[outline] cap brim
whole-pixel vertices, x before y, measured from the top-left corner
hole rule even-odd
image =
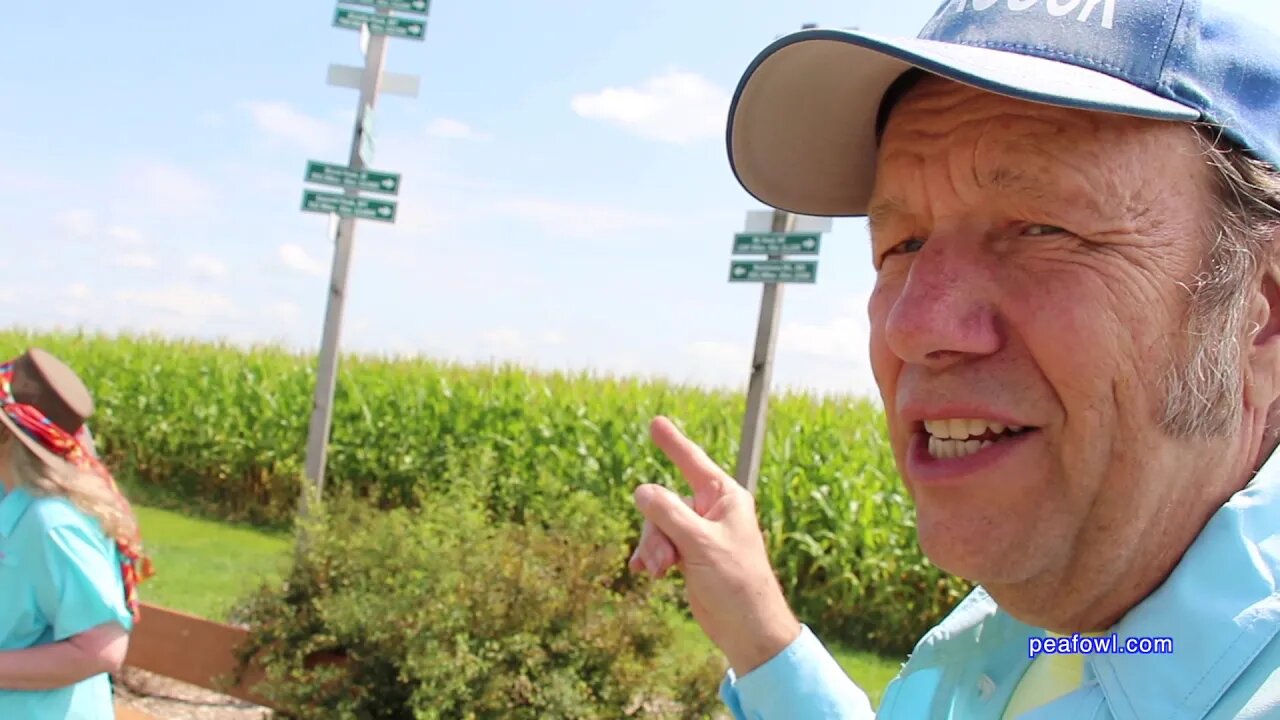
[[[727,142],[732,171],[748,193],[769,206],[795,213],[820,216],[864,216],[874,181],[876,147],[875,126],[881,99],[894,80],[913,67],[985,90],[1025,100],[1066,107],[1185,122],[1200,119],[1200,112],[1105,74],[1074,65],[1016,53],[913,38],[886,38],[851,30],[819,29],[796,32],[775,42],[760,53],[745,72],[734,95],[728,115]]]

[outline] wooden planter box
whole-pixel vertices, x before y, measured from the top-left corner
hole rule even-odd
[[[264,678],[264,672],[251,662],[239,685],[229,688],[221,687],[220,680],[233,678],[238,665],[235,652],[249,638],[247,630],[159,606],[143,603],[141,619],[131,633],[125,665],[223,694],[261,706],[272,707],[272,703],[252,692],[251,688]],[[117,704],[116,711],[117,720],[160,720],[142,712],[124,708]],[[317,658],[316,662],[342,662],[338,657]]]

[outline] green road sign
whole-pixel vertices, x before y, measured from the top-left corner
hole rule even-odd
[[[305,179],[309,182],[346,188],[355,188],[360,190],[397,195],[400,184],[400,175],[395,173],[381,172],[369,170],[356,170],[348,167],[312,161],[308,161]]]
[[[819,254],[821,234],[816,232],[790,233],[774,232],[765,233],[737,233],[734,237],[733,254],[786,255],[815,255]]]
[[[302,210],[312,212],[336,214],[340,216],[388,222],[394,222],[397,205],[394,201],[360,197],[352,197],[341,194],[306,190],[304,194]]]
[[[359,30],[361,26],[367,24],[371,34],[379,34],[419,40],[424,40],[425,21],[351,10],[344,8],[337,8],[334,20],[334,26],[354,30]]]
[[[387,8],[394,11],[398,11],[416,13],[424,15],[428,13],[428,0],[339,0],[345,4],[366,6],[378,8]]]
[[[807,283],[815,283],[818,263],[814,261],[731,261],[729,282]]]

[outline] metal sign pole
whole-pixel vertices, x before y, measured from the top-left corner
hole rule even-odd
[[[760,265],[787,265],[775,269],[773,276],[763,273],[764,282],[740,445],[734,479],[754,495],[757,488],[767,424],[768,395],[772,377],[777,335],[781,312],[782,291],[781,284],[788,281],[813,282],[817,263],[782,263],[781,250],[801,248],[816,254],[818,246],[816,234],[812,239],[800,239],[800,246],[789,245],[785,242],[768,254],[768,261]],[[792,233],[796,228],[797,216],[775,208],[772,215],[771,232],[777,234]],[[749,281],[754,273],[745,263],[734,269],[731,279],[737,276]],[[811,29],[818,26],[814,23],[805,23],[801,29]],[[749,214],[748,223],[752,222]]]
[[[374,144],[372,136],[372,114],[378,103],[390,31],[420,40],[426,22],[393,17],[392,9],[426,12],[425,0],[413,0],[407,4],[372,0],[376,13],[366,14],[338,8],[334,26],[360,29],[360,46],[365,55],[365,66],[360,75],[360,98],[356,102],[356,121],[353,129],[347,169],[312,162],[307,165],[307,181],[343,186],[343,194],[308,191],[303,196],[303,210],[322,211],[338,218],[337,232],[329,231],[334,243],[333,267],[329,280],[329,296],[325,308],[324,333],[320,341],[320,358],[316,370],[315,397],[311,407],[311,419],[307,429],[306,478],[300,505],[301,515],[306,516],[308,503],[324,496],[325,463],[329,445],[329,432],[333,425],[333,399],[338,380],[338,361],[344,304],[347,298],[347,277],[356,240],[356,220],[361,218],[395,222],[397,205],[391,201],[366,199],[360,196],[360,190],[396,193],[399,189],[399,174],[374,172],[368,169]],[[330,85],[348,85],[344,82],[333,82],[333,68],[330,68]],[[370,32],[370,24],[376,24],[378,31]],[[416,95],[416,78],[408,78],[413,84]]]
[[[774,361],[777,331],[781,313],[782,290],[781,283],[765,282],[763,289],[743,426],[735,477],[740,484],[754,495],[757,487],[765,434],[769,389]],[[775,209],[771,231],[779,233],[791,232],[794,224],[794,215]],[[771,254],[769,260],[781,260],[781,255]]]

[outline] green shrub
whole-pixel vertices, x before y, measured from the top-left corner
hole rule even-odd
[[[543,525],[497,521],[464,489],[418,503],[415,509],[376,510],[368,501],[329,500],[327,511],[306,525],[306,553],[296,559],[282,587],[263,586],[237,614],[254,629],[242,657],[259,653],[268,677],[256,690],[282,706],[284,717],[386,719],[707,717],[718,704],[715,692],[725,664],[715,653],[680,653],[668,585],[646,584],[621,594],[609,587],[627,554],[616,525],[594,499],[579,492]],[[317,654],[344,657],[345,663],[311,663]]]
[[[641,525],[630,499],[635,485],[653,481],[686,493],[683,481],[649,439],[647,425],[656,414],[667,414],[729,471],[737,456],[744,398],[738,393],[680,387],[665,383],[575,374],[535,373],[511,366],[469,368],[417,359],[346,357],[341,361],[326,479],[327,488],[380,497],[387,506],[411,505],[419,492],[438,493],[456,485],[471,486],[498,518],[535,521],[547,514],[568,491],[588,491],[625,524],[618,539],[634,543]],[[0,333],[0,349],[14,355],[29,344],[40,344],[62,356],[85,377],[99,403],[93,425],[107,458],[136,499],[189,512],[202,510],[219,518],[286,525],[296,508],[314,379],[313,359],[270,348],[249,349],[154,338]],[[900,656],[968,590],[968,584],[944,574],[924,559],[916,544],[914,511],[895,468],[878,407],[862,399],[775,393],[771,400],[758,494],[759,514],[774,565],[798,614],[826,637]]]

